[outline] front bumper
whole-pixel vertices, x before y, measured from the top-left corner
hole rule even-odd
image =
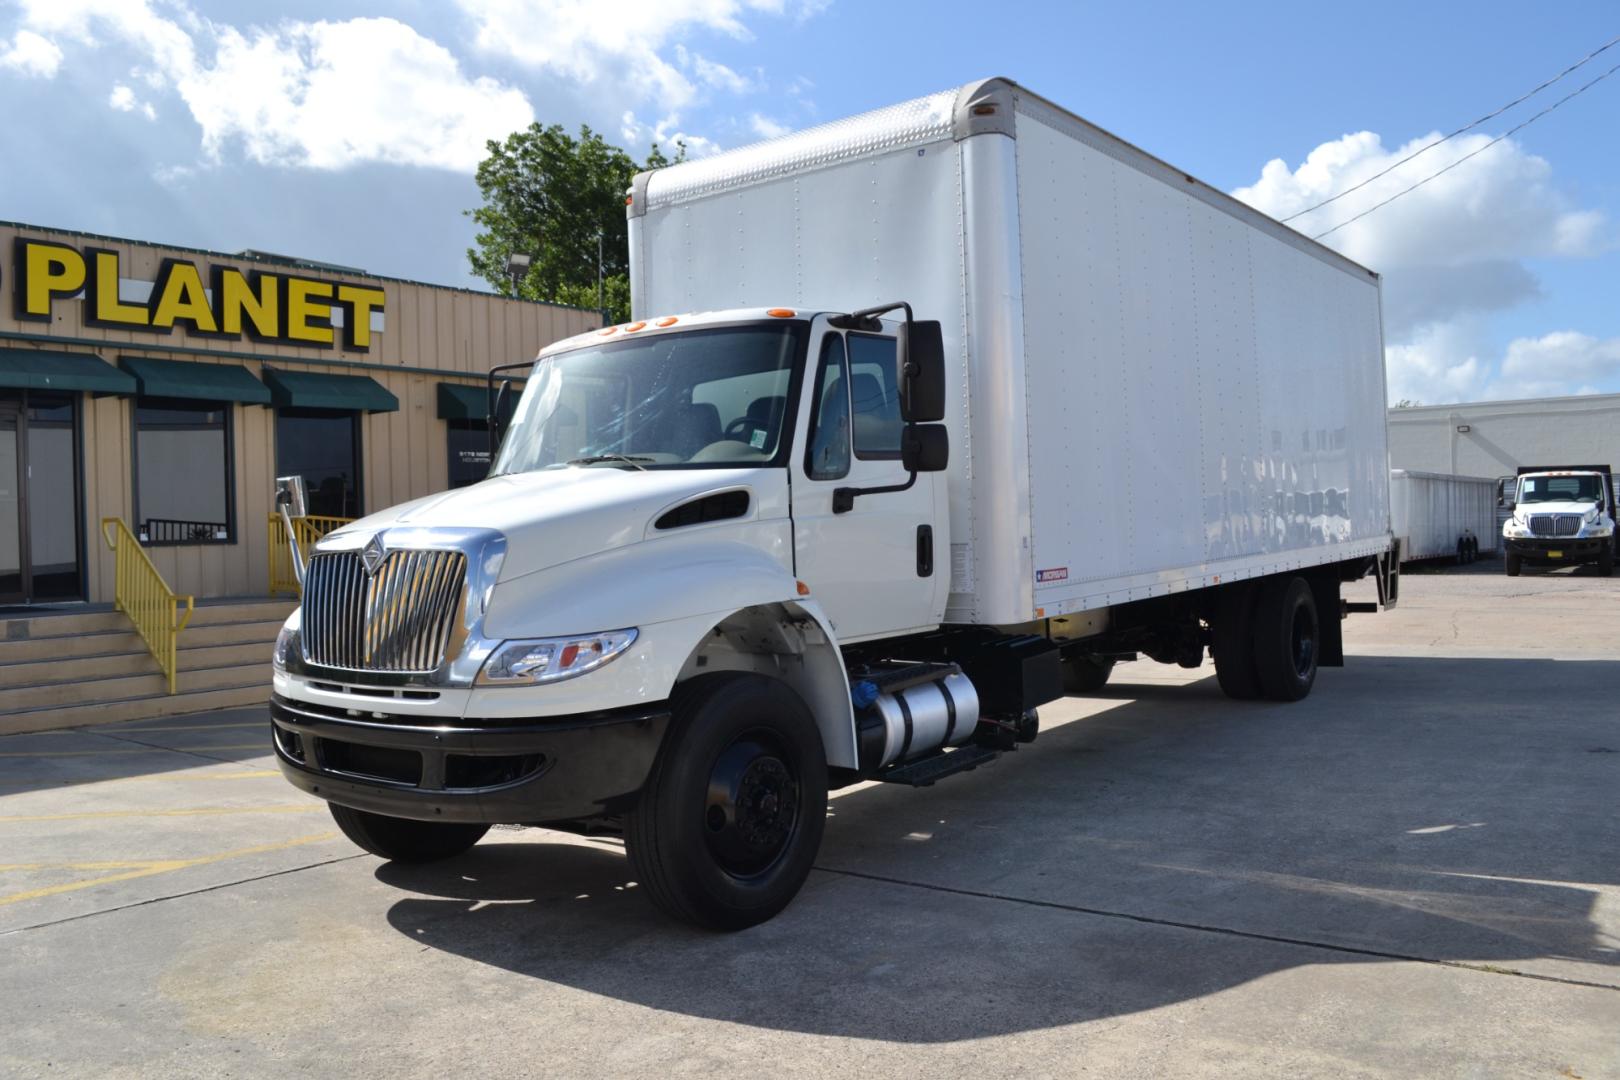
[[[1586,561],[1596,559],[1604,549],[1612,547],[1613,541],[1611,536],[1582,538],[1506,538],[1504,542],[1506,553],[1526,559],[1541,560],[1557,563]]]
[[[424,820],[510,824],[540,824],[616,815],[625,812],[648,777],[669,722],[667,705],[527,721],[460,719],[367,713],[363,720],[342,709],[272,695],[271,713],[275,752],[283,774],[298,788],[334,803],[390,816]]]

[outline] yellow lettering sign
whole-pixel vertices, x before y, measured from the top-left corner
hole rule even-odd
[[[177,321],[187,323],[194,332],[215,333],[218,328],[214,313],[210,308],[201,276],[194,263],[170,259],[163,264],[149,301],[150,323],[154,328],[166,330],[173,327]]]
[[[345,341],[348,348],[362,351],[369,350],[371,343],[371,313],[383,307],[385,297],[384,290],[346,284],[338,284],[336,295],[338,303],[344,307]]]
[[[334,341],[334,332],[329,322],[334,287],[330,282],[288,277],[285,281],[286,296],[283,335],[289,342],[330,346]],[[316,319],[326,321],[324,325],[320,322],[310,322]]]
[[[143,305],[124,302],[119,296],[120,256],[116,251],[100,249],[85,249],[92,263],[86,290],[86,299],[90,312],[85,321],[93,325],[117,328],[149,327],[148,309]]]
[[[86,268],[83,256],[73,248],[56,244],[20,239],[16,241],[17,294],[21,308],[16,313],[19,320],[48,321],[51,317],[51,301],[58,297],[68,297],[77,293],[85,284]]]
[[[274,275],[256,274],[251,281],[238,270],[231,268],[216,268],[214,278],[214,298],[217,309],[217,322],[221,332],[231,336],[240,336],[244,331],[257,340],[274,340],[279,334],[279,279]]]

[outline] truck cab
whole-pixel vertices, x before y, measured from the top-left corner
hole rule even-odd
[[[1518,577],[1523,566],[1594,565],[1603,577],[1612,574],[1616,552],[1614,485],[1611,471],[1604,466],[1522,467],[1516,477],[1502,479],[1500,502],[1511,513],[1502,526],[1506,574]]]

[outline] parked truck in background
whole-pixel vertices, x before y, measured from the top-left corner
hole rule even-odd
[[[1615,526],[1615,485],[1611,467],[1595,465],[1521,467],[1516,477],[1502,478],[1500,502],[1511,513],[1502,526],[1506,574],[1518,576],[1523,566],[1594,565],[1602,576],[1612,575],[1618,541]]]
[[[1485,478],[1396,469],[1390,472],[1390,492],[1392,531],[1399,544],[1402,564],[1439,559],[1453,559],[1460,564],[1474,562],[1482,552],[1493,554],[1498,550],[1497,501],[1497,481]]]
[[[378,513],[325,536],[309,555],[301,605],[277,643],[271,717],[280,768],[294,784],[329,801],[344,832],[389,859],[436,859],[468,848],[495,822],[623,832],[635,881],[666,912],[706,927],[740,929],[780,912],[805,881],[820,842],[829,789],[869,779],[925,786],[1035,738],[1038,708],[1069,690],[1097,690],[1122,656],[1197,668],[1208,652],[1230,697],[1295,701],[1310,693],[1319,667],[1343,664],[1342,622],[1341,584],[1374,574],[1383,603],[1395,603],[1399,572],[1390,531],[1379,281],[1376,275],[1006,80],[990,80],[636,178],[628,200],[634,321],[556,343],[536,360],[488,481]]]

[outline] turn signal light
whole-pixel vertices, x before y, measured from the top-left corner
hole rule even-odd
[[[809,596],[811,591],[809,586],[804,581],[800,580],[796,582],[797,592],[799,596]]]

